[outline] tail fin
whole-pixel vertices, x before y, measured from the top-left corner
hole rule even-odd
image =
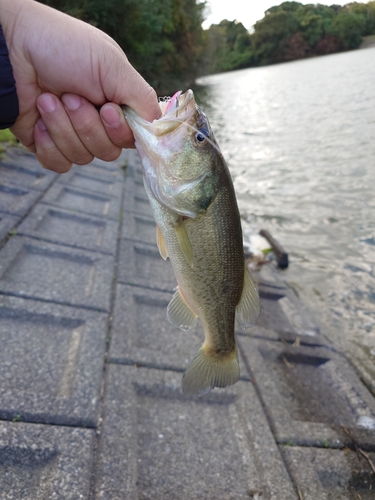
[[[237,382],[240,376],[240,370],[238,361],[237,348],[234,349],[233,352],[223,357],[219,357],[211,355],[203,345],[196,356],[188,367],[182,379],[182,389],[185,394],[193,395],[197,394],[201,396],[207,393],[212,389],[216,387],[224,388]]]

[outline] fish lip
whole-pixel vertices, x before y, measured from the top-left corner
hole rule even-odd
[[[144,129],[154,136],[159,137],[166,135],[172,132],[192,117],[196,111],[196,105],[193,91],[189,89],[184,93],[180,93],[176,99],[176,106],[172,106],[165,112],[168,104],[173,98],[159,102],[159,105],[162,112],[162,116],[152,122],[149,122],[141,117],[133,110],[127,106],[122,106],[125,117],[129,124],[129,125],[135,134],[139,134],[143,128]]]

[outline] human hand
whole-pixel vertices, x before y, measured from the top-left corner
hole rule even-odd
[[[151,121],[159,116],[160,112],[155,92],[134,69],[119,46],[108,36],[92,26],[32,0],[0,0],[0,19],[7,42],[19,99],[20,115],[11,130],[29,150],[35,152],[41,164],[45,167],[60,173],[68,171],[73,163],[88,164],[95,156],[107,161],[115,160],[120,155],[122,147],[132,147],[135,142],[119,105],[125,103],[146,119]]]

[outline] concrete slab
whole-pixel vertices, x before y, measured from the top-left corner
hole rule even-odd
[[[68,500],[88,499],[94,434],[93,430],[31,424],[4,422],[0,422],[0,492],[1,500],[34,500],[45,499]]]
[[[22,158],[19,159],[20,164],[10,163],[4,161],[0,161],[0,175],[1,183],[11,183],[22,187],[35,189],[41,191],[45,191],[52,183],[56,178],[56,174],[43,168],[38,164],[34,167],[23,166]]]
[[[293,479],[298,487],[301,499],[306,500],[373,500],[375,496],[375,475],[368,461],[362,454],[348,449],[344,450],[338,450],[315,448],[293,447],[282,447],[282,451]],[[375,464],[375,453],[369,453],[368,457]]]
[[[139,364],[169,369],[184,370],[203,342],[204,336],[200,325],[185,333],[170,323],[166,316],[166,310],[174,292],[169,293],[131,286],[117,285],[116,296],[113,318],[109,356],[109,362],[129,364]]]
[[[156,225],[154,219],[150,217],[141,215],[135,213],[129,212],[124,212],[123,215],[121,234],[122,237],[146,243],[156,246]]]
[[[0,292],[18,296],[44,300],[62,304],[86,307],[105,311],[109,311],[111,288],[114,270],[114,257],[109,255],[47,243],[29,238],[18,236],[13,236],[0,251]]]
[[[15,165],[19,165],[21,164],[26,168],[43,171],[45,170],[40,164],[35,155],[22,146],[7,147],[4,157],[4,161],[11,164]],[[53,176],[57,176],[59,175],[50,171],[47,171]]]
[[[21,187],[11,183],[0,183],[0,211],[13,215],[23,217],[38,200],[43,195],[40,191],[23,187]]]
[[[119,220],[120,208],[122,199],[102,194],[84,190],[80,190],[61,184],[56,184],[49,189],[49,190],[43,198],[42,201],[51,205],[79,213],[83,213],[112,219]]]
[[[16,225],[21,219],[21,217],[4,213],[5,212],[0,212],[0,242],[5,239],[5,238],[9,232],[13,230],[13,229]]]
[[[117,285],[116,296],[111,333],[111,339],[108,360],[113,363],[132,364],[163,369],[170,369],[183,372],[200,348],[204,340],[204,332],[200,320],[192,330],[185,332],[176,327],[169,322],[166,315],[167,305],[174,294],[133,286]],[[249,380],[245,364],[240,356],[241,378]]]
[[[123,185],[121,172],[119,170],[117,176],[112,176],[96,174],[94,175],[90,173],[83,171],[77,167],[75,167],[65,174],[59,177],[56,184],[61,184],[68,185],[74,188],[86,190],[92,192],[99,193],[118,198],[122,196]]]
[[[90,166],[92,166],[103,169],[108,170],[117,170],[122,168],[126,166],[128,162],[129,152],[133,151],[134,153],[134,150],[129,150],[123,149],[121,155],[116,160],[109,162],[104,161],[98,158],[94,158],[94,159],[90,164]]]
[[[168,258],[165,262],[160,255],[156,245],[154,246],[126,239],[121,239],[120,244],[118,270],[118,281],[121,283],[147,287],[159,290],[167,291],[171,291],[177,286],[172,267]]]
[[[96,422],[106,342],[108,314],[35,301],[0,295],[0,340],[2,347],[0,351],[0,419],[18,419],[24,421],[68,425],[95,426]]]
[[[225,390],[216,390],[202,398],[188,398],[180,393],[180,373],[152,370],[109,364],[103,411],[103,421],[98,451],[98,460],[94,469],[95,490],[94,499],[108,500],[133,499],[193,500],[198,499],[241,499],[296,500],[297,498],[253,387],[250,382],[241,382]]]
[[[124,198],[123,207],[124,211],[134,212],[138,214],[153,218],[153,213],[146,194],[144,189],[142,180],[137,181],[131,176],[126,175],[126,181],[124,191]]]
[[[292,290],[284,285],[274,281],[265,280],[257,273],[252,273],[258,285],[261,302],[261,313],[256,323],[258,331],[256,334],[269,339],[279,340],[292,344],[296,342],[302,345],[319,346],[327,345],[327,340],[323,337],[310,312],[293,294]]]
[[[34,207],[30,214],[17,229],[17,234],[25,236],[29,236],[47,241],[105,253],[115,254],[117,246],[117,237],[119,226],[118,221],[75,213],[45,204],[40,203]]]
[[[127,151],[126,149],[127,155],[127,168],[133,170],[133,172],[136,171],[142,173],[142,166],[140,158],[138,153],[136,149],[128,149]]]
[[[238,340],[242,353],[255,379],[268,415],[272,423],[276,438],[279,443],[309,446],[324,446],[339,448],[350,445],[351,441],[342,429],[343,425],[350,428],[358,443],[365,447],[375,443],[375,401],[344,357],[326,348],[299,346],[238,336]]]

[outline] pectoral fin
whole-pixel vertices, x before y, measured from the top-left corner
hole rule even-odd
[[[189,330],[195,325],[197,317],[195,313],[191,310],[182,296],[178,286],[172,299],[167,308],[167,315],[168,319],[172,324],[181,329],[185,331]]]
[[[164,238],[158,225],[156,225],[156,242],[161,256],[165,261],[168,257],[168,253],[167,246],[166,246]]]
[[[255,322],[260,312],[260,308],[259,297],[257,289],[253,280],[246,266],[245,265],[244,278],[244,285],[242,295],[239,303],[236,308],[236,319],[237,323],[242,329],[246,329],[251,327]]]
[[[189,236],[187,232],[186,227],[183,221],[180,221],[174,228],[176,232],[177,238],[182,251],[189,265],[192,266],[193,264],[193,251]]]

